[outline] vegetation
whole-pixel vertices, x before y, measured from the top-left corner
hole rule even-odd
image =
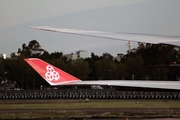
[[[0,119],[30,119],[50,119],[75,118],[98,118],[100,119],[107,118],[111,119],[116,118],[132,118],[167,118],[179,118],[180,116],[180,110],[179,112],[180,105],[178,100],[168,100],[164,101],[160,100],[118,100],[120,101],[114,100],[104,100],[100,101],[92,100],[59,100],[55,99],[57,100],[38,100],[33,102],[28,100],[13,101],[1,101],[0,105],[1,105],[0,109],[1,111],[0,115]]]
[[[51,100],[53,101],[48,100],[44,100],[33,102],[34,103],[24,100],[26,101],[18,101],[18,103],[14,102],[12,102],[12,100],[10,105],[9,102],[5,103],[0,103],[1,107],[0,106],[0,110],[9,110],[30,109],[34,109],[32,110],[39,109],[43,110],[48,109],[87,109],[85,108],[92,109],[104,109],[123,108],[134,108],[139,109],[148,108],[152,108],[156,109],[161,108],[167,109],[180,108],[180,105],[178,100],[165,100],[167,101],[159,100],[117,100],[91,100],[93,101],[84,99],[80,100]]]
[[[18,49],[18,55],[12,54],[10,59],[0,59],[0,81],[3,81],[7,79],[10,83],[14,83],[14,82],[18,83],[19,87],[26,89],[36,89],[40,87],[40,85],[47,86],[49,85],[24,61],[24,58],[29,57],[37,57],[42,59],[50,63],[83,80],[102,79],[127,80],[125,79],[150,80],[173,80],[175,79],[170,79],[173,73],[170,71],[169,66],[171,64],[180,64],[180,52],[179,48],[169,45],[160,44],[156,45],[144,44],[139,43],[139,46],[135,52],[130,51],[122,57],[121,61],[114,60],[113,56],[109,54],[105,53],[101,56],[96,55],[93,53],[91,53],[91,57],[84,59],[69,60],[65,57],[64,57],[62,52],[57,52],[51,53],[41,48],[40,44],[35,40],[31,40],[27,46],[24,42],[21,48]],[[175,73],[176,75],[180,73]]]

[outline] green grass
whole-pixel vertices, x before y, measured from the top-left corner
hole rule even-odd
[[[174,111],[170,109],[174,108],[180,108],[180,101],[178,100],[49,100],[34,100],[36,101],[30,100],[19,100],[15,101],[11,100],[13,101],[0,101],[0,119],[50,119],[71,118],[80,118],[78,117],[87,118],[107,118],[105,117],[112,118],[125,118],[129,117],[134,118],[148,118],[167,117],[180,117],[180,112],[177,110]],[[118,111],[118,108],[135,108],[135,111]],[[137,112],[136,113],[136,108],[140,110],[144,108],[149,108],[153,110],[147,111],[149,110],[142,112],[143,111]],[[96,114],[91,114],[91,112],[85,111],[89,109],[93,111],[94,110],[98,110]],[[155,109],[157,108],[163,108],[163,110],[168,110],[166,111],[161,111],[157,112]],[[117,109],[117,111],[107,111],[111,109]],[[106,110],[102,112],[98,112],[102,109]],[[20,110],[18,111],[15,110]]]
[[[165,109],[172,108],[180,108],[180,101],[178,100],[118,100],[114,101],[116,100],[109,101],[111,100],[105,101],[106,100],[98,101],[91,101],[79,100],[63,102],[58,100],[57,101],[53,103],[54,102],[46,103],[42,102],[38,103],[5,103],[7,104],[1,103],[0,106],[0,110],[8,110],[13,109],[11,110],[18,109],[87,109],[104,108],[167,108]]]

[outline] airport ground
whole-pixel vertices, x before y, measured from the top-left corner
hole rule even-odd
[[[79,118],[84,119],[82,118],[91,119],[102,119],[106,118],[111,119],[124,119],[129,118],[129,120],[133,119],[133,120],[145,118],[180,118],[180,101],[178,100],[141,100],[137,99],[119,100],[112,100],[114,99],[106,100],[107,99],[102,100],[92,99],[13,99],[9,100],[0,100],[0,119],[38,119],[42,120],[47,119],[75,119]]]

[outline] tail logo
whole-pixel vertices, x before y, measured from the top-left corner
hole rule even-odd
[[[57,81],[60,77],[59,73],[57,71],[56,72],[52,66],[48,65],[46,68],[47,71],[45,75],[46,79],[46,80],[50,81],[55,80]]]

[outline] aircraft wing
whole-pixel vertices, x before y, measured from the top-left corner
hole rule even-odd
[[[125,41],[129,41],[145,43],[156,44],[167,44],[176,46],[180,46],[180,37],[161,36],[153,35],[134,34],[126,33],[111,32],[97,31],[84,30],[74,29],[58,28],[50,27],[46,26],[42,26],[34,27],[33,26],[29,28],[31,28],[41,30],[55,32],[71,34],[87,36],[103,38],[118,40]]]

